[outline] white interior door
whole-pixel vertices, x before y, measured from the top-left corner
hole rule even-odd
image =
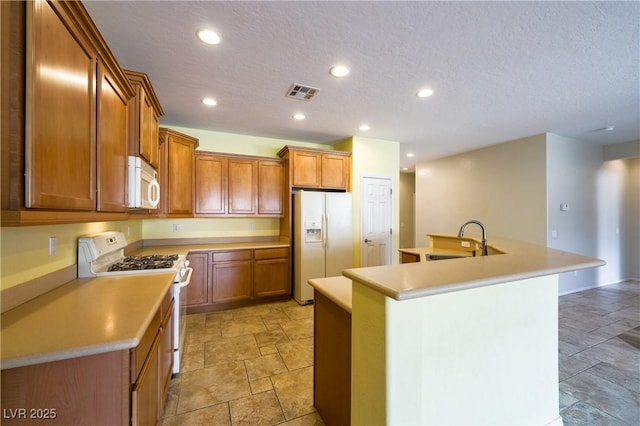
[[[392,234],[392,178],[363,177],[361,189],[362,196],[361,213],[362,232],[361,267],[391,264]]]

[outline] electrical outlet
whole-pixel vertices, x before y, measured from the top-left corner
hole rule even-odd
[[[175,224],[175,223],[171,226],[173,226],[172,230],[174,231],[172,232],[178,232],[179,230],[179,224]]]
[[[461,244],[462,248],[463,247],[469,248],[470,246],[470,242],[468,241],[462,241]]]
[[[252,231],[254,230],[254,225],[253,223],[249,223],[249,230]]]
[[[57,237],[53,236],[54,237],[49,237],[49,256],[54,256],[57,250]]]

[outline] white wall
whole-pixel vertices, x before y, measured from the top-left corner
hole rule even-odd
[[[414,226],[415,206],[415,173],[400,173],[400,178],[399,199],[400,205],[399,209],[400,219],[400,229],[399,244],[400,248],[406,248],[415,247],[414,238],[415,230]]]
[[[631,158],[618,160],[604,161],[598,172],[598,208],[599,218],[598,223],[599,257],[608,262],[604,268],[599,268],[599,282],[606,284],[616,282],[626,279],[633,279],[640,280],[640,158]]]
[[[610,219],[619,222],[613,235],[606,234],[613,242],[609,246],[620,247],[621,257],[619,273],[617,277],[603,277],[605,283],[607,279],[615,281],[621,279],[634,279],[640,281],[640,140],[604,146],[604,163],[600,171],[599,180],[606,189],[601,192],[601,204],[606,212],[620,210],[620,214]],[[619,198],[612,198],[615,193]]]
[[[547,174],[548,226],[547,243],[549,247],[593,257],[603,258],[599,249],[599,240],[598,229],[600,212],[598,194],[599,190],[597,184],[598,171],[602,164],[603,152],[601,146],[590,144],[553,134],[547,134]],[[599,271],[595,269],[589,269],[559,275],[559,289],[562,294],[597,286]],[[560,204],[568,204],[569,210],[561,211]]]
[[[470,219],[478,219],[486,225],[490,244],[492,235],[515,239],[546,246],[546,136],[543,134],[500,144],[416,165],[416,206],[415,210],[416,246],[428,245],[427,233],[456,234],[463,223]],[[469,226],[466,235],[480,237],[479,228]]]
[[[640,277],[640,153],[640,140],[602,147],[552,134],[544,134],[500,144],[421,164],[416,166],[416,246],[427,244],[426,233],[456,234],[461,223],[470,218],[479,219],[487,225],[490,243],[492,234],[530,242],[605,260],[607,266],[559,275],[559,292],[563,294]],[[569,211],[561,211],[559,206],[564,203],[569,205]]]

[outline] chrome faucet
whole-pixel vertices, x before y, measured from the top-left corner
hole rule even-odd
[[[469,224],[476,224],[481,227],[482,231],[482,255],[484,256],[488,255],[487,240],[487,234],[485,225],[479,221],[475,220],[471,220],[464,223],[461,227],[458,234],[458,238],[462,239],[464,235],[465,227]]]

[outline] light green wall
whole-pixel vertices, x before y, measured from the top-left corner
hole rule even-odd
[[[558,363],[558,276],[551,275],[396,302],[354,280],[352,307],[352,385],[351,424],[358,425],[527,424],[555,424],[559,418]]]
[[[16,227],[1,227],[1,254],[0,258],[1,270],[1,284],[0,289],[5,289],[77,263],[77,240],[79,236],[111,230],[120,231],[124,233],[129,243],[133,243],[142,239],[142,221],[137,220],[129,221],[83,223],[75,224],[36,226]],[[49,237],[57,237],[57,249],[55,255],[49,256]]]
[[[354,254],[354,263],[356,267],[360,266],[361,227],[361,181],[363,177],[387,177],[392,179],[393,199],[392,228],[392,249],[391,258],[394,264],[398,262],[397,250],[399,249],[399,148],[399,142],[353,136],[335,145],[336,150],[352,151],[352,164],[351,189],[353,193]]]
[[[302,146],[303,147],[325,149],[331,149],[331,146],[305,142],[238,134],[212,131],[174,126],[163,126],[194,137],[200,141],[197,150],[269,157],[276,157],[279,150],[286,145]]]
[[[279,236],[279,218],[230,218],[220,219],[212,218],[190,219],[186,219],[151,219],[143,221],[143,234],[145,239],[190,238],[206,238],[275,236]],[[178,228],[177,232],[173,230],[175,224]]]

